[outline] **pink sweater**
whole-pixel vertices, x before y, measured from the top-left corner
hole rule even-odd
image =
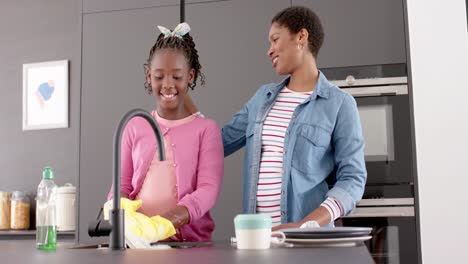
[[[182,239],[186,241],[207,241],[211,239],[211,234],[214,229],[214,222],[209,212],[215,205],[220,191],[224,169],[224,160],[221,132],[216,123],[212,120],[197,116],[193,121],[177,126],[169,128],[159,123],[161,131],[165,136],[168,132],[174,145],[173,152],[177,179],[178,205],[183,205],[188,209],[190,216],[190,223],[181,228]],[[156,141],[154,133],[147,121],[140,117],[136,117],[129,121],[123,132],[121,147],[121,192],[129,195],[129,199],[135,199],[140,190],[152,160],[156,152]],[[113,195],[110,191],[108,199]]]

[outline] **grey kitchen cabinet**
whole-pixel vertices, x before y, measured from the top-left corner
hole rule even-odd
[[[396,63],[406,63],[405,32],[404,21],[403,0],[355,0],[351,1],[343,0],[292,0],[292,5],[301,5],[306,6],[315,11],[322,21],[325,33],[325,39],[321,50],[318,56],[318,64],[320,68],[389,64]]]
[[[180,6],[180,0],[124,0],[83,0],[83,13],[107,12],[111,12],[124,10],[149,8],[169,6],[175,5]],[[194,3],[205,2],[213,2],[213,0],[185,0],[186,5]],[[217,0],[220,1],[232,1],[230,0]]]
[[[105,201],[112,182],[113,134],[120,118],[129,110],[133,108],[141,108],[149,110],[154,107],[154,99],[144,90],[144,75],[143,64],[146,60],[150,49],[159,34],[156,25],[176,25],[179,20],[179,8],[175,6],[127,10],[123,11],[83,14],[82,76],[80,154],[79,209],[79,241],[84,242],[92,240],[87,233],[88,222],[95,219],[100,208]]]
[[[200,62],[203,66],[202,70],[206,76],[206,85],[196,87],[192,93],[195,102],[206,116],[215,119],[221,127],[228,122],[236,112],[240,110],[243,106],[262,84],[279,81],[282,77],[277,75],[271,65],[271,60],[266,54],[269,47],[268,34],[272,18],[276,13],[290,5],[290,0],[233,0],[235,1],[218,2],[187,5],[186,12],[186,17],[191,26],[200,57]],[[213,211],[213,216],[216,222],[216,228],[212,239],[226,239],[234,235],[233,219],[236,214],[241,213],[241,191],[243,156],[243,150],[225,159],[225,171],[222,190],[216,207]]]
[[[112,182],[112,154],[113,134],[117,123],[124,113],[133,108],[154,109],[154,99],[143,90],[144,77],[143,65],[148,55],[148,51],[159,33],[155,25],[162,25],[172,29],[179,21],[179,4],[161,5],[165,1],[134,1],[133,3],[118,1],[114,5],[101,1],[83,1],[82,88],[81,101],[79,204],[79,242],[93,241],[87,234],[87,223],[95,218],[100,207],[105,200]],[[263,83],[278,82],[283,77],[276,75],[266,54],[268,47],[268,33],[272,17],[280,10],[291,5],[290,0],[233,0],[190,3],[186,5],[186,20],[190,23],[206,79],[206,86],[198,86],[191,93],[200,110],[208,117],[216,120],[222,128]],[[327,38],[319,57],[319,67],[328,67],[405,62],[403,27],[403,13],[395,0],[391,5],[383,1],[357,0],[351,2],[362,7],[337,14],[338,10],[349,9],[352,4],[341,1],[342,8],[336,8],[337,0],[310,1],[293,1],[293,4],[304,4],[313,8],[323,20]],[[232,219],[241,209],[241,179],[243,155],[241,151],[225,159],[225,171],[223,187],[218,203],[213,212],[217,227],[212,239],[224,239],[234,234]],[[366,4],[380,12],[370,14],[361,9]],[[372,19],[372,25],[364,27]]]
[[[100,207],[105,200],[111,184],[112,177],[112,157],[113,133],[118,121],[125,112],[132,108],[155,109],[154,99],[144,91],[143,84],[144,79],[143,64],[147,57],[149,49],[159,33],[155,25],[162,25],[172,29],[179,21],[179,6],[175,5],[105,12],[89,13],[83,15],[83,47],[80,169],[79,242],[98,241],[87,236],[87,226],[89,221],[95,218]],[[234,0],[195,3],[186,5],[186,19],[190,24],[192,29],[191,34],[195,41],[206,78],[206,86],[197,86],[191,93],[197,105],[206,116],[216,120],[221,127],[240,109],[262,84],[278,81],[282,78],[276,75],[266,54],[268,47],[268,33],[271,19],[275,13],[290,5],[290,0]],[[242,151],[225,159],[225,174],[222,193],[213,214],[217,227],[212,239],[226,239],[234,234],[232,217],[241,212],[241,191]]]

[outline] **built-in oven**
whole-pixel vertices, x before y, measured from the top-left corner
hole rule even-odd
[[[339,87],[353,96],[357,102],[365,143],[365,159],[368,176],[364,199],[373,199],[410,198],[414,198],[413,186],[414,180],[412,168],[412,146],[410,112],[410,106],[405,65],[401,64],[391,65],[365,66],[327,69],[321,69],[325,76]]]
[[[352,95],[356,100],[360,117],[365,144],[365,160],[368,176],[363,198],[354,211],[348,216],[342,219],[337,225],[354,226],[366,226],[373,227],[373,239],[368,242],[368,246],[377,263],[417,263],[417,243],[414,204],[414,188],[413,155],[410,106],[406,68],[405,64],[383,65],[321,69],[327,78],[343,90]]]

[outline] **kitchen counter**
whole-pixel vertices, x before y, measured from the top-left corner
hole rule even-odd
[[[36,235],[36,231],[34,230],[0,230],[0,240],[35,240]],[[60,240],[66,240],[73,241],[75,238],[75,231],[57,231],[57,239]]]
[[[252,263],[353,263],[363,264],[374,262],[365,245],[362,244],[354,247],[293,248],[273,247],[268,250],[238,250],[227,242],[216,242],[211,246],[193,248],[154,250],[137,250],[111,251],[106,248],[96,249],[69,249],[75,244],[66,242],[60,243],[56,251],[42,251],[36,249],[34,241],[0,241],[1,263],[30,263],[65,264],[84,263],[88,264],[113,263],[131,264],[160,263],[183,263],[188,264],[205,263],[220,263],[224,264],[237,263],[247,264]]]

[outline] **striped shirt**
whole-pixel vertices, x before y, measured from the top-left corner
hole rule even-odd
[[[281,213],[280,206],[283,170],[284,140],[286,132],[296,107],[307,99],[313,92],[296,92],[284,87],[277,98],[266,118],[262,128],[262,134],[261,138],[262,144],[259,176],[257,192],[257,201],[256,212],[272,216],[272,227],[281,224]],[[331,223],[344,214],[341,206],[335,198],[329,196],[320,206],[326,208],[331,217]]]
[[[276,100],[267,116],[263,125],[261,140],[262,141],[260,167],[257,194],[257,204],[256,209],[257,213],[271,215],[273,227],[281,223],[281,218],[280,205],[282,181],[283,169],[283,163],[284,139],[289,124],[296,107],[307,99],[313,92],[295,92],[285,87],[279,94]]]

